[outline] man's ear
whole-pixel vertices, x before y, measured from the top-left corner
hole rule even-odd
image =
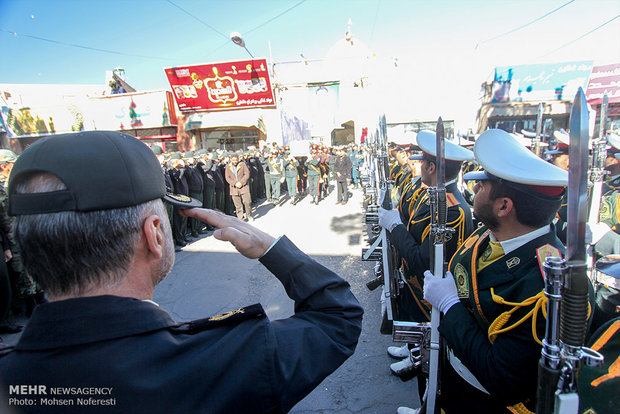
[[[494,206],[495,214],[499,217],[506,217],[511,214],[514,210],[514,205],[512,199],[505,197],[498,197],[494,202]]]
[[[161,219],[158,215],[150,215],[144,220],[142,228],[145,240],[146,246],[150,254],[154,255],[158,259],[164,256],[165,245],[165,239]]]
[[[433,174],[436,173],[436,164],[433,162],[428,161],[427,166],[428,164],[427,171],[429,174]]]

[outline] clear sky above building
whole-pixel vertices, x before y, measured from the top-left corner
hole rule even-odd
[[[241,32],[249,51],[256,57],[271,58],[275,63],[308,59],[324,59],[332,46],[343,37],[350,18],[354,37],[365,43],[374,54],[385,59],[393,59],[400,73],[393,87],[407,92],[409,100],[432,102],[441,112],[441,102],[462,99],[469,106],[475,106],[481,83],[489,77],[494,67],[534,63],[592,60],[597,64],[620,62],[620,0],[505,0],[501,1],[341,0],[106,0],[0,0],[0,47],[3,57],[0,67],[0,83],[104,83],[105,71],[119,66],[125,69],[129,84],[138,90],[170,89],[162,68],[190,64],[247,59],[248,53],[228,39],[231,32]],[[409,89],[405,86],[411,78],[418,81]]]

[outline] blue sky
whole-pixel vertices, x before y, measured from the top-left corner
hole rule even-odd
[[[323,58],[332,44],[342,37],[349,17],[353,22],[353,34],[378,54],[398,57],[400,62],[410,60],[420,65],[452,64],[455,68],[473,61],[489,69],[496,65],[588,59],[620,63],[620,18],[549,56],[542,56],[597,27],[620,13],[620,0],[576,0],[549,16],[522,29],[493,41],[483,41],[525,24],[566,3],[562,1],[520,0],[516,1],[326,0],[201,1],[187,0],[109,0],[0,0],[0,45],[4,58],[0,70],[0,83],[103,83],[105,70],[120,66],[125,68],[131,84],[139,90],[167,87],[162,67],[247,58],[246,52],[228,40],[229,32],[236,31],[243,33],[248,49],[256,56],[269,57],[269,41],[274,61],[298,60],[301,52],[308,58]],[[69,46],[63,43],[123,53],[115,54]],[[26,37],[34,36],[62,43],[55,43]]]
[[[397,58],[403,78],[400,86],[412,79],[417,83],[411,93],[403,94],[457,118],[461,107],[468,126],[472,124],[482,81],[486,80],[496,66],[587,60],[594,60],[595,64],[620,63],[620,0],[436,0],[226,0],[0,0],[0,49],[4,58],[0,67],[0,83],[104,84],[105,72],[119,66],[126,70],[129,84],[139,90],[170,89],[162,68],[201,63],[247,59],[247,53],[228,39],[232,31],[242,32],[248,48],[255,57],[271,57],[276,62],[299,60],[301,52],[308,59],[323,59],[332,45],[343,38],[349,18],[353,23],[353,35],[367,45],[378,57]],[[444,108],[450,100],[454,101],[451,108]]]

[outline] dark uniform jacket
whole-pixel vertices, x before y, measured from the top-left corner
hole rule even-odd
[[[172,180],[174,187],[175,193],[179,194],[188,195],[189,197],[189,193],[188,178],[186,172],[187,167],[182,167],[179,169],[174,168],[170,170],[170,176]]]
[[[215,182],[215,187],[217,191],[221,191],[221,192],[225,191],[226,186],[226,182],[224,176],[223,169],[224,171],[224,164],[220,162],[214,162],[213,169],[214,178]]]
[[[198,163],[198,166],[202,173],[203,179],[204,188],[215,188],[215,181],[214,177],[213,164],[214,164],[213,160],[205,160]]]
[[[203,185],[203,180],[202,175],[198,167],[194,166],[186,167],[186,171],[188,178],[188,187],[190,193],[202,193],[204,184]]]
[[[539,301],[544,299],[544,281],[539,263],[548,255],[558,256],[565,250],[553,229],[499,258],[478,272],[478,259],[483,256],[489,243],[489,229],[480,226],[465,242],[453,257],[449,267],[455,279],[460,302],[452,306],[441,320],[439,331],[454,354],[490,394],[486,394],[468,383],[453,369],[450,362],[446,363],[441,375],[442,393],[446,398],[440,400],[440,406],[447,414],[468,412],[477,413],[495,413],[510,412],[505,408],[522,402],[533,412],[535,404],[538,362],[541,355],[541,345],[534,339],[534,332],[542,342],[545,332],[545,319],[540,308],[534,320],[531,314],[519,325],[495,336],[489,334],[489,329],[501,314],[515,308],[514,304],[521,302],[505,325],[496,325],[494,331],[500,328],[508,328],[535,309]]]
[[[37,397],[76,399],[85,395],[50,395],[50,389],[58,387],[111,387],[110,394],[92,396],[96,399],[114,399],[113,403],[105,406],[58,406],[42,405],[22,407],[26,413],[242,413],[279,413],[288,411],[353,353],[361,330],[362,308],[351,292],[347,282],[300,251],[286,237],[282,237],[260,260],[282,283],[287,293],[295,302],[295,315],[287,319],[269,321],[259,304],[210,318],[184,323],[175,323],[166,311],[151,303],[131,298],[104,296],[72,299],[49,303],[37,307],[14,350],[0,358],[0,376],[4,394],[8,392],[8,385],[45,385],[48,393]]]
[[[414,206],[415,211],[409,222],[395,227],[390,233],[390,240],[399,253],[403,261],[403,267],[406,283],[397,300],[399,304],[399,320],[422,322],[430,320],[430,304],[423,300],[423,273],[431,268],[430,254],[431,244],[429,236],[430,230],[430,206],[428,202],[428,193],[423,189]],[[445,245],[445,257],[447,261],[473,230],[472,216],[469,206],[465,201],[455,182],[446,186],[447,205],[448,209],[446,226],[456,229]]]

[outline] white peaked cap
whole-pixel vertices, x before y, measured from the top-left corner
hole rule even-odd
[[[476,159],[486,172],[507,181],[530,186],[555,187],[566,187],[568,183],[568,172],[545,161],[526,148],[508,133],[498,129],[490,129],[481,134],[474,147],[474,152]],[[464,178],[469,179],[485,179],[474,172],[472,175]]]
[[[456,161],[460,162],[465,161],[472,161],[474,158],[474,153],[471,151],[457,144],[446,139],[444,140],[445,150],[445,159],[449,161]],[[429,131],[420,131],[417,135],[417,142],[419,147],[426,153],[436,158],[436,133]]]

